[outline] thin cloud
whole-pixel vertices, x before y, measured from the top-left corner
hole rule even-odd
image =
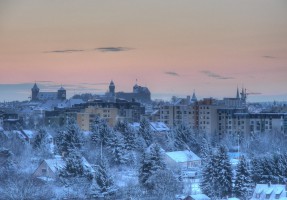
[[[178,73],[170,71],[165,72],[166,75],[174,76],[178,76],[176,77],[180,76]]]
[[[209,77],[222,80],[233,79],[235,78],[231,77],[222,76],[213,72],[207,70],[204,70],[200,72],[208,76]]]
[[[101,52],[118,52],[131,50],[131,48],[125,47],[102,47],[94,49]]]
[[[82,52],[87,50],[81,49],[66,49],[64,50],[60,50],[46,51],[42,53],[69,53]]]
[[[278,58],[273,56],[267,55],[261,57],[264,57],[262,58],[270,59],[274,59]]]

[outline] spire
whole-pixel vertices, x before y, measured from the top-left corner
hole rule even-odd
[[[34,90],[39,90],[38,86],[37,85],[35,81],[33,88],[31,89]]]
[[[195,96],[195,91],[194,89],[191,101],[195,102],[196,100],[197,102],[196,94]]]
[[[238,86],[237,85],[237,89],[236,98],[239,99],[240,99],[239,90]]]

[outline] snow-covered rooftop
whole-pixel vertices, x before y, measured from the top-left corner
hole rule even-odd
[[[23,130],[23,131],[27,136],[30,140],[31,139],[34,137],[35,133],[31,130]]]
[[[257,184],[255,190],[251,199],[252,200],[266,198],[266,195],[270,195],[271,196],[267,199],[274,200],[272,199],[277,199],[284,200],[282,199],[286,198],[286,192],[285,185],[275,184]]]
[[[184,151],[180,151],[166,152],[167,157],[168,156],[176,162],[178,163],[183,162],[193,161],[197,160],[201,160],[201,158],[199,157],[191,151],[186,150]]]
[[[161,132],[170,131],[170,130],[165,123],[161,122],[150,122],[150,127],[151,125],[152,130],[159,132]]]
[[[66,163],[62,158],[61,156],[56,156],[56,158],[52,159],[48,159],[44,160],[52,171],[55,173],[59,170],[64,168],[66,164]]]
[[[203,194],[194,194],[196,195],[191,195],[189,196],[193,198],[191,199],[198,200],[210,200],[210,199],[207,195]]]
[[[150,122],[150,127],[152,131],[157,132],[166,132],[170,131],[170,130],[166,124],[162,122]],[[140,123],[136,122],[132,123],[129,124],[131,128],[132,128],[137,131],[138,131],[140,127]]]

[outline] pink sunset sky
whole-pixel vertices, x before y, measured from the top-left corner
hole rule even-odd
[[[259,92],[263,94],[252,98],[256,100],[287,100],[287,0],[168,0],[125,0],[117,1],[107,0],[103,1],[91,0],[0,0],[0,88],[2,92],[0,101],[15,99],[22,100],[27,99],[34,81],[67,86],[69,97],[73,92],[82,93],[81,86],[85,85],[85,90],[101,94],[107,90],[107,84],[111,79],[115,81],[117,91],[131,91],[136,79],[140,85],[147,86],[151,90],[153,98],[191,95],[194,89],[199,97],[208,97],[212,96],[218,98],[235,96],[236,87],[244,85],[250,92]]]

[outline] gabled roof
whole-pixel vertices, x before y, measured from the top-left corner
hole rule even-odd
[[[286,198],[286,187],[285,185],[275,184],[256,184],[256,188],[255,189],[252,197],[251,200],[260,199],[265,199],[266,197],[266,195],[270,195],[269,200],[277,199],[282,200],[285,198]],[[259,196],[258,198],[256,197]]]
[[[64,168],[66,164],[66,163],[62,158],[61,156],[56,156],[56,158],[52,159],[48,159],[44,160],[44,161],[51,170],[52,171],[55,173],[60,170]]]
[[[180,151],[166,152],[166,155],[176,162],[178,163],[185,162],[200,160],[202,159],[199,157],[191,151],[186,150],[184,151]]]

